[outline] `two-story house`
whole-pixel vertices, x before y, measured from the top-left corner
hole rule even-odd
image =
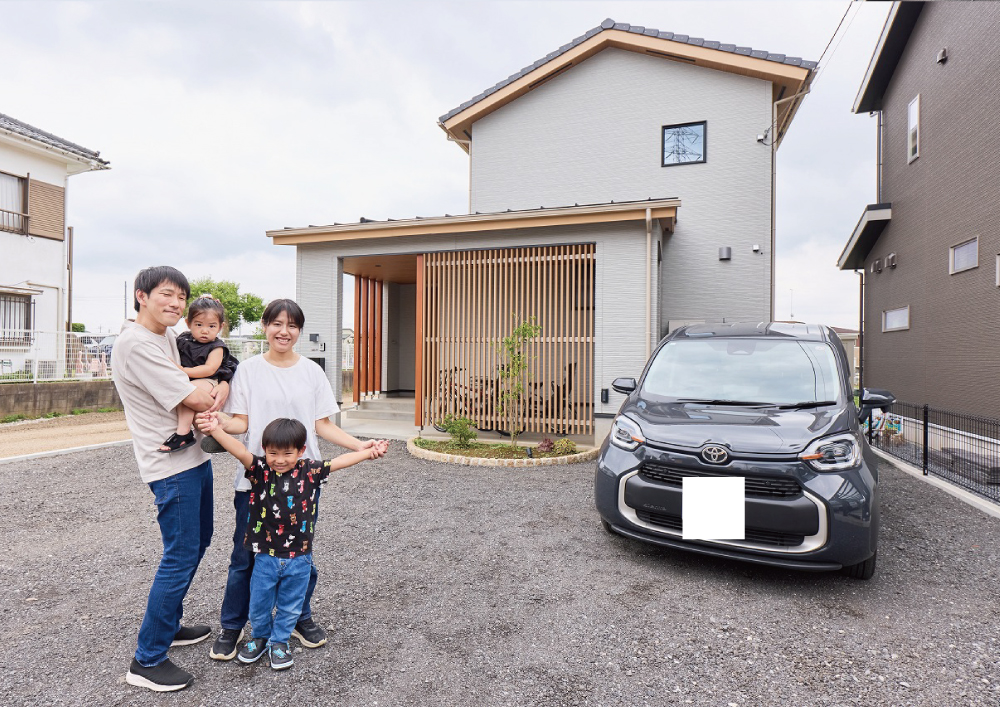
[[[67,238],[66,219],[68,177],[87,171],[108,169],[110,164],[95,152],[0,113],[0,254],[0,355],[5,373],[18,370],[32,357],[50,362],[55,372],[56,362],[65,358],[65,340],[56,334],[68,330],[68,269],[72,245]],[[32,331],[49,333],[39,339]]]
[[[866,207],[839,260],[839,268],[859,270],[864,276],[863,385],[890,389],[901,401],[983,417],[1000,418],[1000,321],[996,308],[1000,302],[1000,226],[995,211],[1000,175],[1000,84],[995,80],[1000,73],[1000,5],[993,3],[945,3],[901,2],[892,7],[852,111],[877,117],[878,170],[875,203]]]
[[[355,400],[384,393],[414,393],[416,425],[428,425],[449,413],[467,414],[481,428],[503,428],[504,422],[495,416],[499,342],[518,324],[534,318],[542,332],[527,345],[533,368],[524,401],[528,432],[594,434],[596,418],[612,416],[623,398],[610,388],[614,377],[639,374],[656,341],[681,323],[771,319],[772,313],[774,221],[774,154],[813,78],[815,62],[608,20],[440,117],[440,127],[470,158],[469,214],[269,230],[273,242],[297,247],[297,297],[305,309],[312,356],[323,362],[338,393],[344,272],[354,275]]]

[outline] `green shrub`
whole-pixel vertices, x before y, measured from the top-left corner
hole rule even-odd
[[[576,445],[573,441],[567,438],[561,438],[554,443],[553,447],[553,451],[557,454],[561,456],[569,455],[577,453]]]
[[[20,414],[12,414],[0,418],[0,424],[14,422],[28,419],[26,415]]]
[[[472,427],[472,420],[464,417],[456,417],[449,415],[438,422],[438,425],[446,430],[452,438],[452,444],[458,447],[467,447],[472,439],[476,439],[478,435],[477,431]]]

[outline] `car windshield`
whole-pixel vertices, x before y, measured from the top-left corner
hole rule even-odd
[[[836,360],[832,348],[826,343],[810,341],[712,338],[700,340],[671,340],[658,351],[642,383],[642,394],[647,397],[668,401],[688,400],[721,404],[725,402],[770,405],[806,405],[817,402],[839,402],[842,396]]]

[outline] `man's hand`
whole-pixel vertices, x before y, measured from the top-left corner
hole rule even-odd
[[[230,391],[230,386],[228,382],[223,381],[213,388],[210,394],[215,400],[214,404],[209,408],[208,412],[215,412],[221,409],[225,403]]]

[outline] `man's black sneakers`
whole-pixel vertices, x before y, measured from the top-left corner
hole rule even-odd
[[[189,673],[176,666],[168,659],[155,666],[149,667],[142,666],[134,657],[126,677],[126,682],[131,685],[145,688],[158,692],[165,692],[181,690],[191,685],[194,680],[193,676]]]
[[[291,636],[299,640],[304,647],[311,648],[317,648],[323,645],[327,642],[327,637],[325,631],[314,622],[311,617],[304,619],[300,619],[293,630]]]
[[[210,627],[206,625],[196,625],[192,626],[181,626],[176,633],[170,647],[184,646],[195,644],[204,640],[210,636],[212,632]]]
[[[243,639],[244,634],[243,629],[227,629],[223,628],[214,643],[210,651],[210,658],[217,660],[230,660],[237,655],[239,642]]]
[[[213,437],[207,434],[200,442],[200,447],[204,452],[212,454],[226,452],[225,448]]]

